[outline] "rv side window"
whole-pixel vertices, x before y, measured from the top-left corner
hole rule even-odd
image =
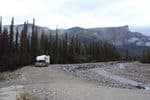
[[[39,62],[45,62],[45,60],[38,60],[40,61],[36,61]]]

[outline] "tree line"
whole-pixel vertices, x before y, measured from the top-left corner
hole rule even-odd
[[[61,36],[59,35],[58,30],[56,28],[55,35],[50,32],[49,34],[45,34],[44,30],[42,30],[40,37],[38,29],[35,24],[35,20],[33,19],[32,29],[31,33],[29,33],[28,28],[28,22],[24,22],[23,27],[23,28],[20,32],[17,26],[15,30],[14,27],[14,18],[12,18],[11,23],[9,29],[5,28],[6,27],[2,28],[2,16],[0,19],[0,71],[2,71],[13,70],[29,64],[34,64],[36,56],[44,54],[50,55],[52,64],[60,64],[77,63],[90,62],[111,61],[119,60],[121,56],[117,49],[114,45],[104,42],[96,40],[92,41],[88,44],[81,42],[81,37],[80,39],[78,35],[75,35],[70,38],[67,33]]]
[[[147,48],[143,49],[142,56],[141,54],[140,61],[143,63],[150,63],[150,48]]]

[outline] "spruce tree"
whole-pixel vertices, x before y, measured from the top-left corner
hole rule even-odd
[[[31,36],[31,53],[32,63],[36,62],[35,61],[35,59],[38,53],[38,31],[36,26],[35,28],[35,19],[33,19],[32,31]]]
[[[12,57],[14,50],[14,18],[12,18],[11,23],[9,35],[9,53],[10,57]]]
[[[40,45],[39,43],[40,47],[40,54],[44,53],[45,47],[45,45],[44,36],[45,38],[44,34],[44,30],[42,30],[42,32],[40,40]]]
[[[0,19],[0,48],[2,48],[2,37],[3,39],[2,30],[2,16]],[[1,61],[2,49],[0,49],[0,61]]]
[[[18,26],[16,29],[15,42],[15,50],[16,54],[19,53],[19,49],[18,51],[19,46],[18,39],[19,35]]]
[[[3,66],[0,67],[6,66],[3,68],[1,68],[1,71],[7,70],[11,68],[8,67],[10,67],[9,63],[10,65],[10,61],[9,56],[10,58],[9,53],[9,41],[8,32],[7,28],[4,28],[2,35],[2,42],[1,40],[2,45],[0,46],[4,49],[1,49],[1,53],[0,57],[1,55],[1,60],[0,61]]]
[[[126,61],[130,60],[129,59],[128,49],[127,51],[126,49],[125,56]]]
[[[28,43],[27,36],[27,25],[25,21],[23,29],[21,33],[20,42],[20,59],[21,65],[24,65],[28,64],[28,59],[27,54],[28,56],[27,47],[28,49],[27,41]]]
[[[0,18],[0,37],[2,34],[2,15]]]
[[[48,53],[51,57],[53,53],[52,49],[53,51],[52,47],[53,49],[52,43],[53,45],[53,40],[52,33],[50,32],[48,40]]]

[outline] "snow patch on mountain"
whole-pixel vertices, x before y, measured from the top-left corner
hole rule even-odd
[[[146,42],[145,45],[146,46],[150,46],[150,42]]]
[[[136,44],[138,46],[144,46],[145,45],[143,41],[137,41]]]
[[[92,34],[96,35],[94,36],[99,36],[97,32],[96,32]]]
[[[128,41],[129,43],[133,43],[139,41],[140,41],[140,39],[136,37],[131,37],[133,38],[129,38]]]

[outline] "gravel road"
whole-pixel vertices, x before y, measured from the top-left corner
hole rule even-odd
[[[22,87],[31,94],[38,97],[39,100],[149,100],[150,96],[150,91],[137,89],[123,89],[106,87],[100,86],[97,82],[89,80],[85,80],[81,78],[71,74],[67,72],[62,71],[61,69],[64,69],[64,66],[69,66],[67,65],[51,65],[47,67],[41,67],[27,66],[21,69],[19,69],[19,73],[22,73],[12,82],[11,86],[7,87],[3,87],[3,85],[1,85],[0,92],[0,100],[15,100],[15,89],[10,88],[10,87],[15,85],[16,87],[19,86],[18,91],[21,91],[20,87]],[[88,67],[89,69],[94,68],[98,68],[94,66],[96,65],[90,64],[94,67]],[[78,69],[82,70],[80,69],[86,70],[81,65]],[[102,67],[103,67],[103,64],[97,64]]]

